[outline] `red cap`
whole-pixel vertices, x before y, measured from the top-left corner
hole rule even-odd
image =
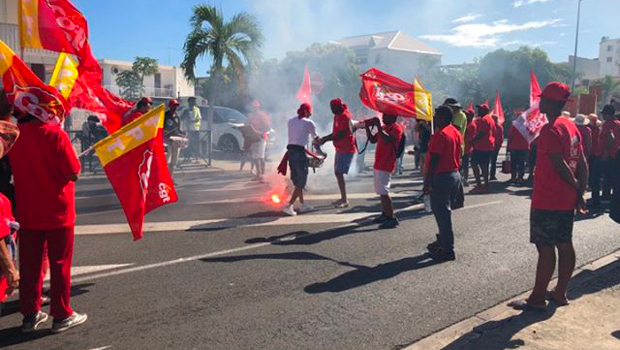
[[[540,95],[541,98],[545,98],[556,101],[563,102],[571,101],[571,91],[568,85],[560,82],[551,82],[545,87]]]
[[[174,99],[173,99],[169,101],[169,106],[179,106],[180,104],[178,100]]]
[[[153,103],[151,97],[143,97],[141,100],[147,103],[151,104]]]
[[[488,110],[490,110],[490,108],[487,102],[484,103],[479,105],[476,105],[477,108],[484,108]]]
[[[261,106],[261,105],[260,101],[256,100],[255,99],[252,103],[252,106],[255,108],[260,108]]]
[[[298,111],[299,114],[301,111],[305,111],[312,112],[312,109],[310,104],[308,103],[302,103],[299,108]]]

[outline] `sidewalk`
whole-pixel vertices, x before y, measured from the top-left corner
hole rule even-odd
[[[570,288],[569,297],[572,305],[558,308],[551,302],[546,312],[535,311],[523,312],[513,310],[504,303],[428,337],[406,348],[406,350],[500,350],[509,349],[530,350],[615,350],[620,349],[620,259],[620,254],[616,252],[577,271]],[[528,293],[514,299],[527,297]]]

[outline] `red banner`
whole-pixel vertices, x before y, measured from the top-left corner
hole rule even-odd
[[[498,118],[498,121],[501,126],[504,126],[505,116],[502,103],[501,102],[501,96],[499,92],[499,91],[496,92],[495,105],[492,113],[493,117],[495,114]]]
[[[304,77],[301,85],[296,94],[297,99],[301,101],[302,103],[306,103],[312,106],[312,88],[310,76],[308,66],[306,66],[304,70]]]
[[[538,137],[543,126],[548,123],[546,115],[541,113],[539,108],[541,89],[537,79],[533,71],[530,71],[530,78],[531,82],[530,87],[530,108],[513,121],[513,125],[530,144]]]
[[[416,110],[414,88],[413,84],[404,81],[398,78],[385,73],[376,69],[371,69],[362,75],[362,86],[359,95],[363,104],[373,110],[383,113],[404,117],[417,117]]]

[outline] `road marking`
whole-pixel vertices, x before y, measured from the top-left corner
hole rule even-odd
[[[267,242],[254,244],[246,246],[199,255],[162,262],[127,268],[123,269],[80,277],[76,278],[72,278],[72,283],[80,283],[93,280],[121,275],[175,265],[219,256],[229,254],[256,249],[271,245],[282,241],[278,240],[273,242]],[[496,201],[469,206],[459,210],[460,211],[488,206],[503,203],[500,201]],[[399,211],[400,212],[414,208],[423,208],[423,204],[412,206]],[[329,230],[332,230],[346,227],[352,225],[349,222],[348,224],[335,227]]]
[[[213,201],[207,201],[195,203],[193,205],[222,204],[261,203],[266,202],[269,193],[266,193],[261,196],[238,197],[229,199]],[[341,198],[340,194],[318,194],[314,195],[304,195],[304,199],[308,201],[331,200],[337,200]],[[379,197],[376,193],[372,192],[367,193],[356,193],[347,195],[348,199],[374,199]],[[420,194],[420,191],[408,190],[412,193],[397,192],[390,194],[390,197],[395,198],[406,198],[415,196]]]
[[[111,346],[99,347],[101,348],[91,349],[92,350],[104,350],[109,349],[113,346],[109,345]]]

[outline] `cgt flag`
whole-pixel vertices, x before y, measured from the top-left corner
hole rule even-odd
[[[363,104],[369,108],[378,112],[425,120],[432,120],[432,105],[432,101],[430,92],[422,87],[418,82],[414,84],[408,83],[396,77],[387,74],[377,69],[371,69],[361,75],[362,81],[362,86],[359,95]]]
[[[110,182],[116,193],[126,215],[134,240],[140,240],[143,236],[144,215],[161,206],[176,202],[178,198],[168,169],[163,146],[163,138],[162,134],[164,119],[165,106],[161,105],[96,144],[94,147]]]
[[[43,122],[54,124],[60,124],[69,113],[70,107],[64,97],[53,87],[49,86],[42,82],[4,42],[0,41],[0,76],[2,77],[3,87],[10,102],[14,104],[15,108],[22,113],[27,113],[34,116]]]
[[[548,121],[545,114],[540,113],[540,107],[539,109],[541,89],[536,76],[533,71],[530,71],[530,108],[513,121],[513,125],[530,144],[539,136],[543,126],[547,124]]]

